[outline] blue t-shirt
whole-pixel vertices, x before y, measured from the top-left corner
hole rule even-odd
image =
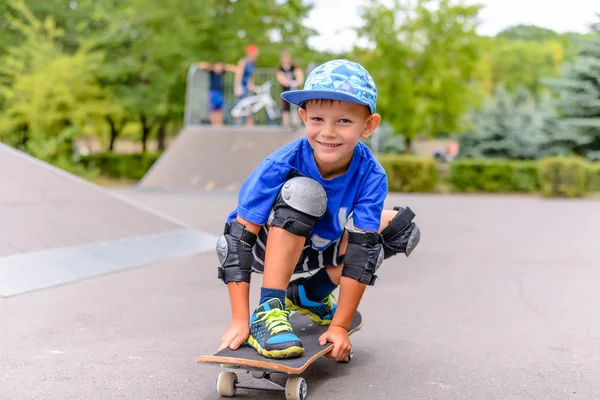
[[[309,237],[313,248],[321,251],[342,237],[347,220],[352,216],[355,227],[363,230],[378,232],[381,215],[388,188],[386,172],[373,155],[367,146],[360,142],[356,145],[351,162],[345,174],[331,179],[323,179],[318,170],[312,148],[305,136],[285,146],[271,154],[253,171],[240,188],[237,208],[227,217],[230,223],[238,215],[248,221],[262,226],[266,224],[276,198],[290,171],[294,170],[319,182],[326,191],[328,199],[326,212],[316,223]]]
[[[223,92],[224,90],[224,72],[220,73],[216,73],[216,72],[211,70],[210,73],[210,90],[212,91],[216,91]]]

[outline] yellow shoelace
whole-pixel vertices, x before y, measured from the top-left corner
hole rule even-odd
[[[270,333],[274,334],[286,331],[291,331],[292,329],[288,319],[290,311],[276,308],[269,311],[258,312],[257,315],[259,317],[259,321],[265,321]]]

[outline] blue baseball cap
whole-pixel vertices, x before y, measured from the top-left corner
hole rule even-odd
[[[303,89],[287,91],[281,94],[282,98],[292,104],[302,107],[304,103],[310,100],[334,100],[350,102],[367,106],[372,114],[376,111],[377,90],[374,81],[366,69],[359,64],[345,59],[337,59],[325,63],[319,66],[311,72],[307,78]]]

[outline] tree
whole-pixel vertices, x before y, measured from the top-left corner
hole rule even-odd
[[[539,135],[540,136],[538,153],[540,157],[549,156],[567,156],[572,154],[574,148],[581,144],[581,137],[577,135],[575,131],[569,128],[565,122],[559,118],[556,112],[556,101],[550,96],[545,96],[541,103],[539,111],[542,122]]]
[[[567,65],[561,79],[548,79],[544,82],[559,95],[556,104],[561,121],[576,134],[577,138],[571,142],[573,153],[592,159],[600,159],[600,37],[594,41],[588,42],[572,65]]]
[[[111,91],[128,112],[113,118],[113,137],[118,134],[118,127],[123,125],[122,121],[134,118],[139,121],[142,145],[145,150],[148,137],[155,131],[159,133],[159,143],[164,143],[164,135],[169,122],[182,119],[185,99],[186,74],[190,65],[201,60],[212,61],[219,59],[235,64],[243,55],[246,44],[257,43],[262,49],[258,64],[275,66],[279,56],[279,51],[293,45],[296,60],[302,61],[302,57],[308,58],[306,40],[314,32],[303,26],[301,22],[312,8],[301,0],[251,2],[228,0],[183,0],[175,2],[166,2],[155,0],[133,0],[121,3],[110,15],[111,21],[110,28],[102,35],[101,46],[108,54],[107,66],[101,76],[101,83]]]
[[[102,119],[104,110],[112,108],[113,101],[95,80],[95,75],[103,64],[103,54],[90,49],[88,43],[82,42],[78,50],[71,54],[66,54],[59,43],[64,31],[57,26],[51,17],[42,21],[36,18],[25,5],[23,1],[14,1],[10,4],[16,16],[7,18],[11,28],[25,39],[18,45],[7,47],[0,68],[0,98],[5,108],[0,116],[0,134],[3,140],[37,157],[65,168],[70,168],[71,139],[82,132],[86,125]]]
[[[405,141],[402,135],[394,134],[393,129],[389,123],[382,122],[373,134],[368,139],[361,139],[361,141],[367,145],[372,151],[383,154],[400,154],[405,152]]]
[[[544,76],[559,76],[564,57],[564,48],[558,41],[551,41],[535,42],[500,39],[484,39],[482,50],[490,66],[491,72],[492,88],[500,83],[511,93],[521,86],[525,86],[536,97],[543,95],[545,88],[540,78]]]
[[[379,92],[378,109],[384,119],[392,125],[395,132],[405,135],[407,152],[412,150],[412,140],[419,134],[435,136],[461,131],[464,127],[462,117],[477,101],[477,88],[470,83],[477,65],[479,54],[476,35],[477,19],[481,6],[459,3],[454,5],[448,0],[434,2],[430,0],[418,0],[416,6],[411,6],[409,1],[394,0],[389,8],[386,1],[371,0],[359,11],[365,24],[357,30],[359,38],[366,38],[375,49],[357,48],[354,54],[371,73],[377,83]]]
[[[539,139],[539,128],[541,124],[540,115],[536,113],[535,106],[530,93],[523,87],[519,88],[517,94],[512,98],[503,86],[499,85],[495,90],[494,99],[481,110],[472,115],[473,122],[475,129],[459,137],[460,156],[466,158],[533,159],[537,157],[537,146]]]

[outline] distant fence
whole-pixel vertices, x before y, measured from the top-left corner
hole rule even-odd
[[[188,70],[186,90],[186,96],[184,126],[195,125],[210,124],[209,107],[209,72],[199,69],[194,63]],[[281,111],[281,98],[282,88],[276,77],[276,68],[256,68],[254,76],[254,83],[256,87],[268,81],[272,82],[271,83],[270,93]],[[224,115],[236,104],[236,97],[234,93],[234,74],[227,72],[225,75],[225,88]],[[254,125],[272,125],[279,122],[270,121],[264,108],[254,115]],[[225,124],[235,123],[230,116],[224,116]],[[309,65],[309,68],[304,70],[305,78],[315,65]]]

